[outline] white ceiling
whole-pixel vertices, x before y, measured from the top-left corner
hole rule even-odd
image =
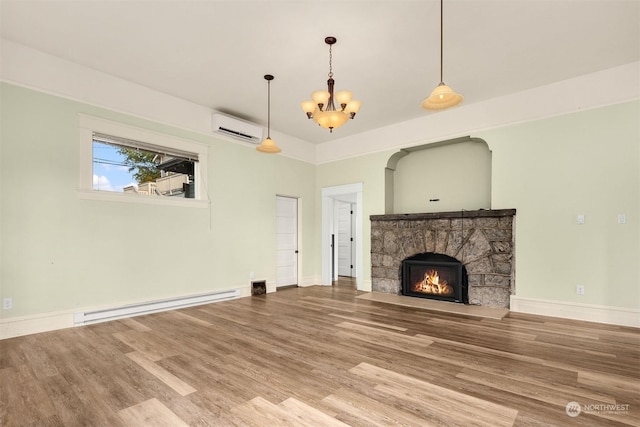
[[[271,85],[271,128],[316,144],[429,114],[420,108],[420,103],[439,82],[439,4],[438,0],[340,1],[301,0],[291,1],[167,1],[75,0],[71,1],[1,0],[1,33],[4,38],[186,100],[267,126],[267,86],[264,73],[276,76]],[[640,0],[444,0],[444,81],[465,96],[465,105],[640,60]],[[328,48],[323,39],[331,34],[339,40],[333,49],[333,67],[336,90],[350,89],[363,105],[356,119],[331,133],[307,120],[299,105],[313,90],[325,89],[328,70]]]

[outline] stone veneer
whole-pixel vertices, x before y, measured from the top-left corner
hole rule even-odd
[[[372,288],[374,292],[401,294],[401,269],[403,260],[414,255],[422,253],[436,253],[448,255],[463,263],[468,273],[469,293],[469,303],[498,307],[509,307],[510,297],[514,290],[514,225],[515,209],[485,210],[432,213],[377,215],[371,215],[371,238]]]

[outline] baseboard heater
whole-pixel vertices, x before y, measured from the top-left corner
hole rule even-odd
[[[148,302],[107,309],[84,312],[74,314],[74,325],[77,326],[85,325],[147,314],[181,308],[234,299],[238,298],[241,293],[239,289],[202,294]]]

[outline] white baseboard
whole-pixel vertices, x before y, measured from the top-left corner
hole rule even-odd
[[[362,281],[361,289],[358,290],[360,290],[368,292],[372,292],[372,281],[371,279],[367,279]]]
[[[512,295],[510,298],[510,311],[517,312],[557,317],[571,319],[587,321],[640,328],[640,310],[617,307],[596,305],[529,298],[525,298]]]
[[[147,301],[115,307],[110,307],[83,309],[68,311],[38,314],[37,315],[0,319],[0,340],[4,339],[84,325],[100,322],[170,310],[239,298],[251,294],[250,287],[240,288],[195,295],[182,296],[163,300]]]
[[[318,285],[322,282],[320,276],[310,276],[308,277],[304,277],[301,282],[301,283],[297,285],[300,287],[306,287],[311,286]]]
[[[18,317],[4,319],[0,319],[0,340],[21,336],[73,327],[74,325],[74,312],[58,312],[56,313],[48,313],[39,315]]]

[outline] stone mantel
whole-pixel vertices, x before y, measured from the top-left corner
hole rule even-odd
[[[402,260],[420,253],[436,253],[448,255],[463,263],[468,274],[469,286],[469,303],[474,304],[508,308],[510,297],[514,290],[514,225],[515,209],[481,210],[426,213],[371,215],[371,237],[372,291],[396,294],[401,294],[401,280]]]
[[[481,209],[479,210],[465,210],[446,212],[422,213],[400,214],[376,215],[370,215],[370,221],[388,221],[411,220],[440,219],[443,218],[468,218],[491,217],[515,217],[516,209],[511,209],[489,210]]]

